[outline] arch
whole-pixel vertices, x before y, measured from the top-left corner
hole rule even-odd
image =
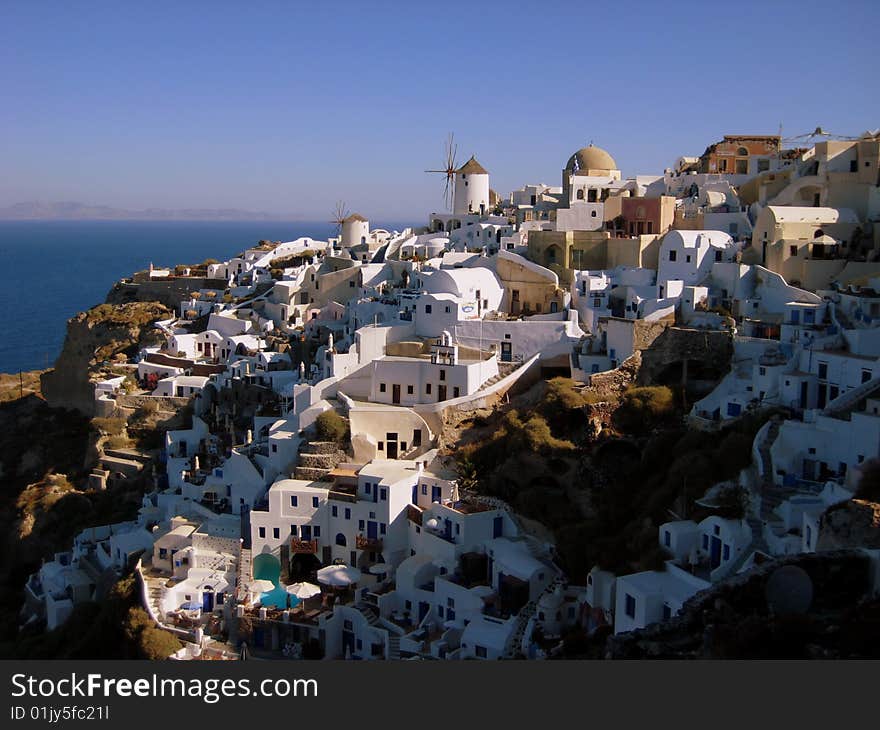
[[[824,232],[822,228],[818,228],[815,232],[813,238],[818,238],[824,235]]]
[[[553,244],[548,246],[545,253],[545,258],[547,265],[554,264],[563,264],[563,250],[557,245]]]
[[[743,147],[739,147],[737,151],[737,155],[740,156],[748,156],[749,152],[747,148]]]
[[[280,562],[276,556],[269,552],[263,552],[253,558],[252,569],[253,575],[255,579],[269,580],[276,584],[280,575],[281,567]]]
[[[335,543],[337,546],[346,547],[347,543],[346,536],[342,533],[338,533],[335,539]]]
[[[364,243],[365,245],[367,241],[366,236],[361,236],[360,242],[363,246]]]

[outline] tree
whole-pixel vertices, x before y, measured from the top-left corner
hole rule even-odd
[[[319,439],[325,441],[332,441],[338,443],[342,443],[347,439],[349,430],[347,422],[335,410],[329,410],[320,414],[316,420],[316,431]]]

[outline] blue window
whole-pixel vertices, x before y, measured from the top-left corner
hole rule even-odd
[[[625,594],[625,614],[630,618],[635,619],[635,611],[636,605],[635,598],[629,594]]]
[[[447,605],[450,609],[455,607],[455,603],[454,598],[448,596],[447,601]]]
[[[319,526],[315,526],[314,528],[313,526],[313,534],[315,538],[320,537],[320,528]]]
[[[386,533],[387,525],[384,523],[380,523],[380,534],[385,535]]]
[[[275,527],[277,528],[273,528],[273,538],[275,539],[279,539],[280,537],[280,528]]]
[[[264,538],[265,538],[266,534],[266,530],[265,527],[259,527],[258,531],[259,537]]]
[[[316,495],[314,498],[313,496],[312,502],[313,508],[318,508],[319,506],[319,499]]]
[[[290,501],[291,507],[297,507],[298,505],[298,500],[297,496],[293,495],[290,497]]]
[[[297,525],[295,524],[291,524],[290,527],[290,534],[294,536],[296,536],[297,532]]]
[[[427,494],[427,486],[426,484],[422,484],[421,487],[421,494],[424,496],[428,495]]]
[[[671,544],[671,536],[670,532],[667,530],[665,531],[664,532],[664,545],[668,548]]]
[[[730,546],[724,543],[723,548],[723,560],[725,561],[729,560],[730,556]]]
[[[387,501],[387,488],[381,488],[380,491],[380,500],[383,501]]]
[[[344,515],[346,520],[349,520],[351,517],[351,512],[350,508],[345,508],[345,512]]]
[[[331,506],[331,514],[334,518],[338,516],[338,509],[336,505]]]
[[[371,487],[372,487],[371,483],[367,482],[366,482],[364,486],[366,494],[371,494]]]
[[[359,524],[358,528],[361,532],[362,531],[365,529],[365,521],[363,520],[359,520]]]

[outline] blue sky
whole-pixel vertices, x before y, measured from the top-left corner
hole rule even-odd
[[[422,171],[442,163],[444,138],[454,130],[462,160],[474,152],[492,174],[492,186],[502,192],[527,182],[558,183],[567,156],[590,140],[612,152],[625,175],[659,173],[681,154],[696,154],[726,133],[776,133],[782,122],[784,136],[806,133],[818,125],[844,135],[880,126],[875,37],[880,17],[880,2],[742,2],[730,4],[631,1],[623,3],[413,2],[224,2],[76,3],[0,0],[0,206],[25,200],[72,200],[123,207],[232,207],[288,213],[311,219],[327,219],[337,198],[374,219],[415,220],[443,205],[441,180]]]

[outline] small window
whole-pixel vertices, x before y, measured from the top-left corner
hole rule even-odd
[[[386,391],[386,384],[384,383],[380,383],[380,387],[379,389],[381,393],[385,393]]]
[[[290,503],[291,507],[297,507],[298,505],[298,497],[295,495],[291,495],[290,499]]]
[[[273,528],[273,538],[275,539],[279,539],[280,537],[280,528],[275,527],[277,528]]]
[[[407,394],[409,395],[413,395],[414,393],[414,386],[412,385],[407,385]]]
[[[446,371],[442,369],[441,368],[439,378],[441,381],[445,381],[446,379]]]
[[[796,257],[798,253],[798,249],[797,245],[790,245],[789,249],[791,258],[792,257]]]
[[[625,613],[629,618],[633,619],[635,618],[636,604],[635,598],[629,594],[625,594]]]
[[[313,508],[318,508],[319,506],[319,499],[317,496],[312,499]]]
[[[426,394],[430,395],[432,391],[432,387],[431,383],[427,383],[426,386]]]
[[[321,533],[321,531],[320,526],[314,526],[313,529],[313,536],[316,538],[320,537]]]
[[[345,508],[344,515],[344,516],[346,520],[350,520],[351,516],[351,509],[349,508]]]
[[[453,397],[457,398],[460,397],[460,389],[458,386],[454,386],[453,389]]]
[[[479,645],[475,645],[474,650],[475,648],[475,655],[479,658],[487,658],[487,649],[484,647]]]
[[[427,314],[431,314],[432,312],[432,305],[428,305],[425,305],[425,313]]]
[[[384,523],[380,523],[380,533],[381,535],[385,535],[387,530],[387,525]]]
[[[266,528],[264,527],[259,527],[258,529],[258,533],[260,538],[265,538],[266,534]]]
[[[674,263],[677,259],[677,251],[673,250],[669,251],[669,261]]]
[[[334,504],[331,508],[331,515],[334,517],[338,517],[338,507]]]

